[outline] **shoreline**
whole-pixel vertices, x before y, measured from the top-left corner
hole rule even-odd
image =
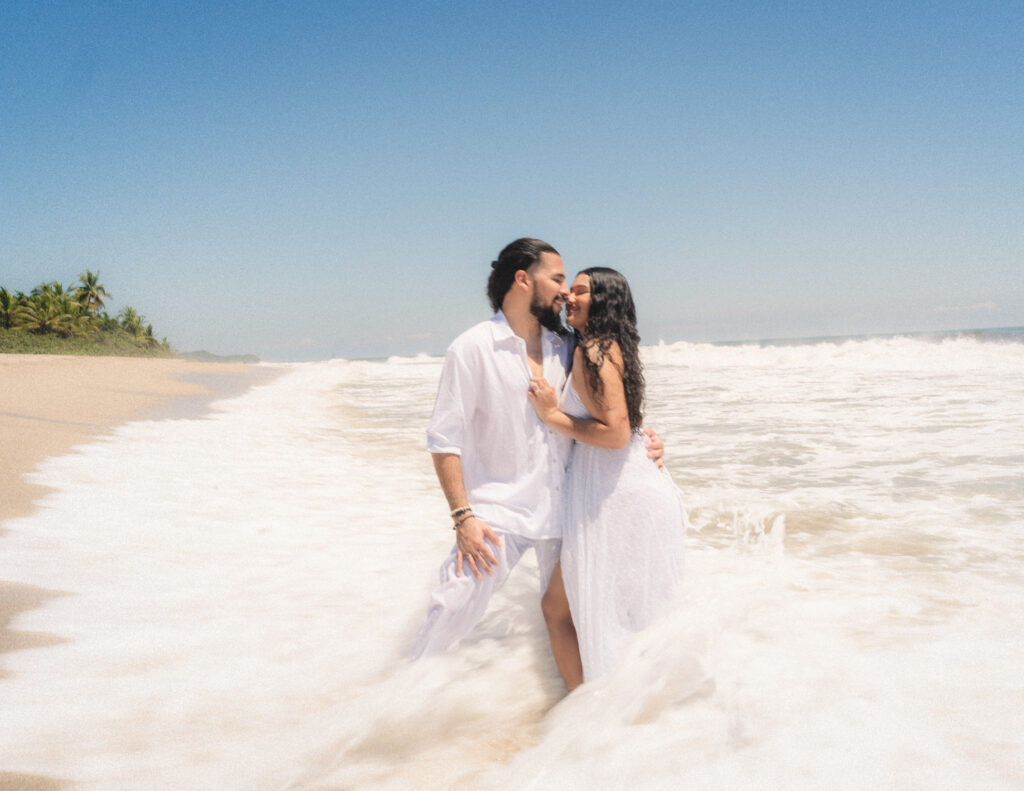
[[[35,502],[45,495],[45,488],[23,479],[43,459],[71,452],[75,446],[92,442],[121,424],[138,419],[163,419],[200,415],[212,400],[236,395],[277,375],[273,368],[243,363],[194,362],[180,359],[0,354],[0,435],[3,439],[3,452],[0,456],[0,536],[6,521],[33,513]]]
[[[241,394],[278,376],[281,369],[244,363],[201,362],[177,359],[151,358],[0,354],[0,442],[0,549],[7,531],[6,522],[33,514],[49,488],[28,482],[25,478],[43,459],[73,453],[76,446],[88,444],[110,434],[116,427],[133,420],[198,417],[206,412],[212,401]],[[0,578],[0,658],[7,652],[56,644],[64,641],[58,635],[13,629],[9,626],[20,613],[39,607],[51,598],[68,594]],[[6,789],[54,789],[64,787],[64,781],[46,777],[5,772],[0,765],[0,786]],[[0,662],[0,685],[8,675]]]

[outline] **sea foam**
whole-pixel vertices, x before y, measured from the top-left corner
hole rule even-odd
[[[411,664],[406,655],[453,534],[423,441],[441,362],[429,357],[296,364],[241,397],[215,403],[204,418],[136,422],[40,466],[30,479],[53,488],[34,515],[5,523],[0,577],[64,593],[17,617],[12,628],[52,633],[64,642],[3,655],[0,769],[60,777],[86,789],[476,788],[1019,788],[1024,759],[1015,726],[1024,698],[1018,675],[1024,594],[1019,528],[1024,520],[1024,344],[963,339],[867,339],[785,346],[680,344],[647,347],[648,421],[667,441],[669,467],[684,493],[691,519],[685,587],[670,616],[637,638],[619,670],[566,698],[546,643],[532,556],[522,562],[473,634],[447,654]]]

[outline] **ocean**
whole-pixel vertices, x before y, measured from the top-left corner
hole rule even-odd
[[[216,402],[200,417],[135,422],[36,469],[30,480],[54,488],[32,516],[4,522],[0,577],[64,593],[17,617],[11,627],[54,634],[61,642],[0,656],[0,770],[59,777],[82,789],[822,789],[1024,789],[1021,659],[1024,641],[1024,329],[1002,331],[753,344],[661,344],[644,348],[648,389],[647,423],[665,437],[667,465],[684,496],[690,519],[684,588],[669,617],[636,639],[618,671],[566,697],[549,652],[539,606],[537,564],[527,555],[471,636],[445,655],[411,663],[406,656],[452,538],[446,507],[423,444],[441,363],[435,356],[280,365],[280,376],[239,396]]]

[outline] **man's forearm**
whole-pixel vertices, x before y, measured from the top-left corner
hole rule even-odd
[[[433,453],[432,457],[437,477],[451,510],[469,505],[462,474],[461,458],[458,454],[448,453]]]
[[[478,580],[482,578],[481,569],[490,575],[499,562],[491,547],[486,544],[485,539],[494,547],[500,547],[502,542],[499,536],[483,521],[471,513],[456,521],[456,576],[461,576],[464,568],[469,569]],[[462,473],[461,457],[456,454],[438,453],[433,455],[435,471],[450,508],[454,511],[470,505],[466,493]]]

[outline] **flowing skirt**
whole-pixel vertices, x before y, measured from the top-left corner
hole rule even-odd
[[[658,469],[647,457],[644,435],[635,432],[629,445],[621,450],[602,449],[578,443],[574,446],[566,477],[565,520],[561,558],[562,574],[579,641],[585,680],[590,681],[611,670],[620,658],[628,638],[649,625],[671,605],[681,579],[686,518],[680,492],[667,473]]]

